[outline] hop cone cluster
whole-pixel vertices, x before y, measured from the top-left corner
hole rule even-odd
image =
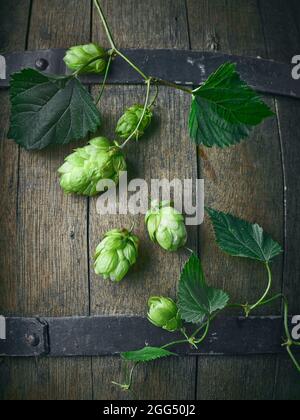
[[[148,312],[148,319],[152,324],[156,326],[164,329],[170,332],[173,332],[178,330],[182,327],[182,323],[178,308],[176,304],[172,299],[163,297],[151,297],[148,302],[149,311]]]
[[[126,162],[123,154],[117,143],[111,143],[107,138],[101,137],[92,139],[87,146],[77,149],[65,159],[65,163],[60,167],[58,171],[60,175],[60,184],[63,190],[67,193],[72,193],[87,196],[93,196],[98,194],[97,187],[98,181],[109,179],[118,184],[120,171],[126,171]]]
[[[145,220],[150,237],[152,241],[159,244],[164,249],[171,252],[177,251],[177,250],[185,245],[187,241],[187,233],[183,215],[173,208],[170,202],[165,202],[159,203],[155,201],[151,204],[151,209],[147,212]]]
[[[102,73],[105,71],[107,64],[107,53],[102,47],[97,45],[91,42],[90,44],[71,47],[67,52],[64,58],[65,63],[70,70],[76,71],[87,65],[87,66],[83,68],[81,73]],[[88,63],[92,60],[97,57],[101,57],[93,62],[89,64]]]
[[[139,105],[135,105],[130,107],[120,119],[117,124],[116,130],[116,134],[121,138],[126,139],[131,136],[136,129],[143,114],[144,106]],[[151,122],[153,115],[150,109],[147,109],[145,114],[139,127],[136,134],[136,140],[140,139],[143,135],[145,131],[149,126]]]
[[[125,229],[122,230],[116,229],[107,233],[103,241],[98,246],[94,257],[95,261],[94,265],[95,273],[102,276],[106,279],[109,279],[115,282],[120,282],[126,275],[131,267],[137,262],[139,239],[134,235]]]

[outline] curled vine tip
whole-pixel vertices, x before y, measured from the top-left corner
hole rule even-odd
[[[122,391],[126,392],[130,391],[131,386],[129,385],[131,384],[122,384],[112,381],[111,383],[116,386],[120,388]]]

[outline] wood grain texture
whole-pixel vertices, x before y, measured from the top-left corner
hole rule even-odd
[[[199,358],[199,376],[198,380],[199,400],[226,400],[237,401],[260,400],[272,400],[273,396],[273,391],[274,379],[270,372],[270,363],[266,362],[266,358],[262,356],[256,356],[252,357],[223,357]],[[219,380],[211,379],[215,377]],[[243,377],[243,383],[241,380]]]
[[[300,105],[299,101],[281,98],[277,98],[276,103],[281,144],[282,159],[284,174],[285,232],[285,255],[283,277],[283,292],[288,297],[291,315],[300,314],[299,296],[300,292],[300,270],[298,254],[298,246],[300,238],[299,221],[299,188],[297,180],[299,178],[300,158],[299,138],[300,134],[299,122],[300,114]],[[292,0],[288,2],[289,7],[278,0],[259,1],[266,42],[268,57],[280,61],[290,63],[293,56],[299,54],[300,48],[300,6],[299,2]],[[300,400],[300,379],[289,359],[278,358],[274,390],[274,400]],[[269,14],[268,9],[272,4],[272,15]]]
[[[299,36],[300,8],[298,0],[288,0],[286,3],[279,0],[259,0],[259,4],[267,52],[266,58],[270,58],[281,62],[290,63],[293,56],[299,54]],[[273,13],[269,13],[271,9]]]
[[[104,12],[107,17],[109,25],[119,48],[173,48],[184,49],[188,47],[188,29],[185,11],[185,0],[152,0],[150,5],[147,0],[103,0],[102,3]],[[94,39],[100,41],[101,44],[110,47],[96,11],[94,11],[93,31]]]
[[[85,198],[69,196],[65,196],[59,185],[57,170],[67,156],[77,144],[73,144],[65,147],[51,148],[38,152],[28,153],[22,149],[20,160],[20,184],[19,189],[20,233],[24,246],[21,257],[21,281],[26,285],[32,285],[27,293],[26,312],[36,314],[42,311],[50,314],[61,315],[88,314],[89,309],[89,296],[87,276],[87,204]],[[82,42],[88,42],[90,38],[90,7],[89,2],[79,2],[75,0],[52,1],[50,6],[49,1],[39,0],[33,4],[28,45],[31,49],[55,47],[65,47]],[[27,249],[26,244],[31,244]]]
[[[0,305],[1,311],[10,314],[14,313],[17,309],[18,261],[18,250],[19,248],[17,236],[17,208],[19,152],[18,146],[14,142],[7,140],[7,134],[9,127],[9,115],[10,111],[9,98],[9,92],[0,91],[1,110],[0,131],[0,163],[1,183],[0,187],[1,195],[0,218],[0,244],[1,248],[0,259]],[[30,1],[13,1],[0,3],[0,50],[5,51],[24,50],[26,46],[26,38],[30,7]],[[13,28],[18,26],[19,30],[16,34]]]
[[[115,385],[111,384],[111,380],[118,382],[128,376],[128,367],[118,358],[111,358],[110,363],[104,358],[93,361],[94,393],[95,400],[155,400],[159,401],[170,400],[178,401],[193,400],[195,396],[195,360],[192,362],[190,358],[177,357],[146,364],[138,366],[134,378],[134,384],[132,390],[128,393],[120,390]]]
[[[9,126],[9,112],[10,112],[8,92],[0,92],[1,109],[2,111],[0,127],[0,171],[2,180],[0,189],[1,193],[0,220],[0,245],[1,249],[0,258],[0,303],[1,313],[12,314],[17,311],[18,301],[18,255],[19,247],[18,243],[17,198],[18,176],[18,167],[19,159],[18,146],[7,139],[7,134]]]
[[[276,119],[269,119],[254,131],[250,139],[236,147],[224,151],[214,149],[207,151],[208,159],[216,174],[213,179],[206,162],[201,162],[201,173],[206,182],[206,204],[223,211],[227,211],[252,222],[258,222],[276,239],[282,243],[283,239],[283,186],[279,138]],[[189,15],[191,45],[193,49],[213,50],[240,55],[259,56],[267,56],[259,10],[256,1],[231,1],[217,0],[213,2],[205,0],[187,0]],[[201,254],[205,268],[211,281],[227,290],[234,301],[242,301],[256,302],[264,289],[266,282],[266,274],[258,264],[228,257],[217,248],[211,227],[208,221],[201,228]],[[199,359],[198,390],[198,399],[219,399],[222,392],[222,399],[238,399],[242,396],[255,399],[257,395],[267,399],[270,394],[267,382],[260,382],[256,375],[251,376],[255,382],[250,389],[244,374],[244,363],[256,373],[256,366],[262,364],[261,358],[245,359],[226,358],[219,361],[220,374],[209,376],[209,386],[203,386],[207,371],[214,370],[214,359]],[[274,291],[280,291],[282,279],[282,262],[279,257],[273,266],[274,276]],[[269,376],[269,383],[274,381],[275,358],[266,357],[263,362],[265,371]],[[223,377],[232,378],[232,385],[222,389]],[[267,308],[266,313],[275,312],[275,308]],[[270,105],[275,106],[271,100]],[[254,390],[259,389],[259,394]]]
[[[96,201],[64,196],[59,187],[56,171],[74,145],[36,153],[18,152],[18,146],[6,139],[9,116],[8,93],[0,92],[1,109],[0,134],[0,163],[2,199],[0,209],[0,311],[13,315],[42,315],[57,316],[99,314],[145,314],[148,294],[175,295],[180,270],[187,257],[184,252],[172,255],[166,254],[148,241],[142,217],[101,217],[95,212]],[[299,400],[300,390],[299,378],[289,360],[261,356],[250,358],[238,357],[216,358],[200,357],[197,363],[193,358],[170,359],[142,366],[136,371],[134,393],[124,394],[111,384],[111,380],[122,381],[126,366],[117,358],[90,358],[23,360],[0,360],[0,399],[164,399],[184,400],[196,397],[201,400]],[[205,179],[207,204],[259,223],[281,243],[286,232],[284,266],[279,257],[274,265],[274,292],[283,289],[290,299],[292,312],[299,313],[299,266],[297,253],[300,233],[298,228],[299,128],[300,107],[297,101],[282,99],[274,101],[269,97],[268,102],[277,110],[278,122],[271,119],[255,130],[250,140],[228,151],[208,151],[209,162],[201,161],[200,172]],[[104,8],[119,47],[183,48],[203,49],[243,55],[258,56],[289,62],[292,56],[299,53],[299,25],[300,9],[298,0],[260,0],[153,0],[150,8],[147,0],[104,0]],[[25,49],[28,29],[28,48],[68,47],[73,44],[89,42],[91,33],[91,0],[32,0],[32,16],[28,27],[30,0],[13,0],[0,3],[0,52]],[[195,151],[187,136],[187,112],[190,98],[177,92],[161,89],[152,133],[127,148],[130,177],[152,178],[197,177],[197,165]],[[248,297],[249,301],[256,300],[265,284],[265,275],[257,264],[227,258],[217,248],[208,222],[201,230],[201,254],[210,284],[226,288],[235,300]],[[141,237],[141,259],[126,281],[117,287],[93,275],[91,255],[107,229],[122,225],[129,228],[134,218],[136,222],[135,232]],[[114,87],[108,88],[101,105],[104,121],[101,133],[111,137],[117,120],[127,106],[144,99],[144,90],[140,87]],[[94,9],[93,14],[93,39],[108,46],[106,38]],[[198,236],[194,229],[190,235],[190,247],[197,249]],[[286,221],[283,225],[283,196],[286,201]],[[280,307],[275,305],[269,312],[279,312]],[[185,2],[187,6],[190,35],[188,29]],[[212,166],[216,176],[212,176]]]
[[[130,228],[135,223],[134,231],[140,239],[140,257],[136,265],[123,282],[118,284],[108,281],[104,281],[95,274],[91,265],[91,314],[109,315],[120,314],[133,315],[144,315],[147,311],[147,300],[150,295],[168,295],[175,298],[181,268],[189,255],[185,250],[175,253],[167,253],[151,242],[145,227],[143,215],[108,216],[98,215],[96,207],[97,199],[91,199],[90,228],[90,255],[94,254],[96,247],[108,230],[119,227]],[[128,179],[138,178],[145,179],[151,186],[151,179],[186,179],[191,177],[196,178],[196,153],[188,137],[187,121],[182,116],[181,109],[189,108],[190,98],[183,93],[174,92],[168,89],[161,89],[155,112],[155,120],[153,124],[153,130],[138,143],[132,142],[125,150],[128,163]],[[145,92],[142,87],[121,87],[109,87],[101,104],[104,123],[101,132],[110,138],[114,138],[114,130],[117,122],[123,111],[135,102],[143,103]],[[189,246],[196,250],[197,238],[197,231],[191,229],[189,240]]]
[[[51,360],[44,358],[34,360],[30,359],[15,359],[13,360],[3,359],[0,363],[1,382],[3,380],[4,386],[0,388],[0,396],[1,400],[92,400],[92,389],[90,360],[84,358],[54,359]]]
[[[7,2],[2,1],[0,5],[0,53],[5,52],[12,52],[17,50],[22,51],[26,48],[26,39],[29,19],[30,11],[30,0],[12,0]]]
[[[17,306],[13,309],[15,313],[21,315],[89,315],[89,296],[87,250],[87,199],[64,196],[58,184],[57,170],[74,145],[69,146],[32,153],[21,150],[20,155],[18,203],[13,210],[18,209],[18,241],[20,245],[18,257],[18,289],[16,293]],[[25,362],[9,361],[11,382],[6,386],[6,395],[12,399],[37,398],[58,399],[62,396],[89,399],[92,393],[91,380],[91,360],[87,359],[69,361],[62,359],[55,362],[48,360],[40,361],[40,369],[36,369],[34,360]],[[33,49],[38,48],[65,47],[81,42],[88,42],[90,38],[90,3],[70,0],[55,0],[51,2],[39,0],[33,1],[28,40],[28,48]],[[85,385],[79,385],[74,379],[78,375]]]
[[[147,235],[143,216],[99,216],[96,212],[96,203],[92,199],[90,218],[90,255],[107,230],[122,226],[129,228],[135,220],[135,233],[140,237],[141,245],[139,262],[126,279],[119,285],[113,284],[95,276],[91,266],[91,314],[146,314],[148,297],[152,295],[166,295],[174,298],[181,268],[187,258],[186,252],[170,254],[163,251],[157,246],[151,243]],[[151,133],[147,135],[137,144],[133,142],[126,150],[129,164],[129,178],[142,178],[149,182],[152,179],[197,178],[197,162],[195,150],[188,137],[187,118],[183,118],[182,109],[189,109],[190,98],[183,94],[167,89],[161,89],[155,112],[155,119]],[[105,11],[119,47],[188,48],[188,35],[186,19],[183,13],[185,1],[153,1],[150,8],[148,1],[114,0],[103,2]],[[196,360],[186,358],[138,367],[134,389],[136,398],[166,399],[170,398],[181,399],[186,396],[194,398]],[[105,124],[100,132],[114,139],[114,131],[117,121],[127,107],[135,103],[144,103],[145,89],[138,87],[109,87],[101,104]],[[111,358],[110,360],[93,359],[94,389],[96,398],[134,398],[123,394],[109,384],[111,380],[121,381],[119,360]],[[98,24],[98,16],[95,14],[93,36],[105,44],[105,39],[102,28]],[[190,247],[195,248],[197,244],[197,231],[190,234]],[[184,385],[175,380],[177,374],[185,378]]]
[[[19,249],[18,238],[18,222],[17,218],[18,198],[18,179],[19,157],[19,148],[15,143],[7,139],[7,134],[9,127],[10,106],[9,103],[9,92],[1,91],[0,94],[1,112],[0,129],[0,165],[1,183],[0,187],[1,195],[0,218],[0,304],[1,312],[8,315],[16,312],[18,305],[18,253]],[[0,7],[0,52],[6,52],[18,50],[23,51],[26,46],[26,38],[30,9],[30,0],[21,1],[16,0],[9,2],[1,2]],[[18,27],[18,31],[13,30]]]
[[[1,195],[0,218],[0,244],[1,248],[0,257],[0,310],[1,314],[12,314],[18,312],[19,262],[18,222],[17,214],[18,202],[18,179],[19,157],[19,149],[17,145],[7,139],[7,134],[9,126],[9,114],[10,110],[9,99],[9,92],[1,91],[0,96],[1,109],[0,130],[0,164],[1,182],[0,189]],[[1,2],[0,7],[0,50],[5,52],[17,50],[23,51],[26,47],[26,38],[30,8],[30,1],[13,0],[9,2]],[[14,361],[10,360],[5,361],[1,358],[0,363],[0,398],[4,400],[8,392],[15,393],[15,386],[10,382],[9,378],[14,365]],[[18,31],[13,30],[18,26]]]

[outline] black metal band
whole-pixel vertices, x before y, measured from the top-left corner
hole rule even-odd
[[[300,98],[300,81],[292,79],[292,65],[285,64],[263,59],[236,56],[210,52],[203,52],[180,50],[155,50],[134,49],[122,51],[135,62],[149,75],[171,81],[179,85],[196,86],[205,81],[209,75],[225,62],[235,62],[243,79],[259,92]],[[6,79],[0,81],[0,88],[9,87],[9,79],[11,74],[25,67],[31,67],[52,74],[66,74],[66,68],[63,61],[65,49],[38,50],[4,55],[7,64]],[[122,60],[117,57],[118,65],[112,67],[108,83],[113,84],[139,84],[143,82],[140,76]],[[102,78],[95,76],[86,76],[81,79],[85,84],[97,84],[101,82]]]
[[[144,318],[138,317],[99,317],[42,318],[6,318],[6,340],[0,340],[0,356],[21,357],[27,357],[48,356],[52,357],[75,356],[102,356],[115,355],[121,352],[141,348],[146,345],[157,346],[182,338],[179,334],[171,334],[153,326]],[[267,354],[281,354],[285,350],[281,347],[283,334],[283,320],[279,317],[252,317],[248,319],[242,318],[225,317],[217,319],[212,325],[210,333],[198,352],[187,345],[180,346],[174,349],[178,354],[191,356],[204,355],[244,355]]]

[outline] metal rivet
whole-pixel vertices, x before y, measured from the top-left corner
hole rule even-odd
[[[26,341],[29,345],[33,347],[37,347],[40,343],[40,337],[35,334],[33,334],[25,337]]]
[[[46,59],[42,58],[36,60],[35,65],[38,70],[42,70],[42,71],[46,70],[49,65],[49,63]]]

